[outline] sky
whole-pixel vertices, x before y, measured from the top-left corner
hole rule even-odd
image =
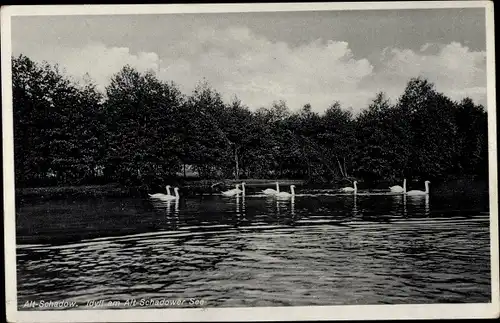
[[[252,110],[271,106],[273,101],[284,100],[293,111],[308,103],[320,114],[336,101],[356,112],[366,108],[377,92],[384,91],[394,104],[410,78],[422,76],[434,83],[437,90],[457,101],[467,96],[486,107],[486,51],[485,10],[481,8],[453,9],[432,9],[235,13],[77,16],[25,16],[12,18],[12,49],[14,57],[22,53],[33,60],[59,64],[67,74],[80,81],[87,72],[103,92],[113,74],[127,64],[141,71],[153,70],[163,80],[175,82],[184,94],[189,94],[200,81],[205,80],[222,95],[228,103],[235,95]]]

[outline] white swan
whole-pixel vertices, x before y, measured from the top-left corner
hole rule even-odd
[[[166,195],[159,198],[162,200],[178,200],[180,198],[179,191],[178,193],[179,189],[178,187],[175,187],[174,190],[175,195]]]
[[[225,191],[221,193],[224,196],[233,196],[238,194],[242,192],[243,191],[239,189],[239,184],[236,184],[235,187],[235,189],[230,189],[232,190]]]
[[[295,185],[291,185],[290,188],[291,193],[285,192],[280,192],[276,193],[275,197],[288,197],[295,196],[295,190],[294,192]]]
[[[341,191],[344,192],[352,192],[357,193],[357,181],[354,181],[353,183],[354,187],[347,187],[341,188]]]
[[[421,195],[425,195],[429,194],[429,185],[430,181],[425,181],[425,191],[417,190],[416,190],[409,191],[405,194],[411,196]]]
[[[241,192],[244,196],[246,192],[245,191],[245,187],[246,183],[244,182],[241,183],[242,190],[240,190],[240,194]]]
[[[392,186],[390,187],[390,191],[394,193],[406,193],[406,179],[404,179],[403,182],[403,187],[402,187],[398,185]]]
[[[262,191],[260,191],[264,194],[269,195],[274,195],[278,193],[279,193],[279,184],[280,183],[276,182],[276,190],[272,189],[269,188]]]
[[[166,195],[162,193],[149,194],[148,193],[149,197],[156,198],[163,198],[167,196],[172,196],[170,192],[170,187],[172,186],[168,185],[166,187],[167,194]]]

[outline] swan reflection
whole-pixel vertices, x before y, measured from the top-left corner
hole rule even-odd
[[[294,222],[296,218],[295,205],[295,196],[289,196],[288,198],[284,199],[276,199],[276,214],[278,222]]]
[[[276,199],[276,215],[278,224],[280,222],[281,214],[281,207],[280,203],[281,204],[279,199]]]
[[[179,215],[179,201],[178,199],[174,201],[174,214],[177,218]]]
[[[236,215],[240,216],[240,195],[238,195],[240,194],[236,195],[235,206],[235,211]]]
[[[392,210],[393,215],[397,216],[402,215],[403,217],[407,217],[407,196],[404,194],[394,194],[396,195],[392,195],[392,199],[393,203]],[[402,212],[401,209],[401,205],[402,207]]]
[[[168,215],[170,215],[172,212],[172,205],[174,205],[174,211],[178,212],[179,206],[179,200],[156,200],[152,201],[152,203],[155,208],[165,210]]]
[[[428,193],[425,197],[425,215],[428,216],[429,216],[430,212],[429,201],[429,197]]]
[[[239,194],[235,196],[235,200],[234,207],[235,207],[234,211],[235,219],[234,224],[236,227],[241,226],[243,222],[247,220],[246,217],[246,210],[245,195],[243,194]]]
[[[246,210],[245,195],[237,195],[235,201],[235,212],[238,216],[243,215],[244,215]]]
[[[356,217],[358,214],[357,201],[357,197],[354,193],[353,198],[353,202],[352,213],[353,217]]]
[[[413,195],[415,196],[408,195],[408,203],[413,206],[423,209],[423,213],[425,216],[429,216],[430,212],[429,194],[424,194],[426,195]],[[423,206],[422,208],[422,204],[424,204]],[[405,198],[406,200],[406,195]]]
[[[153,201],[152,203],[154,208],[161,210],[164,210],[165,214],[166,217],[169,223],[172,224],[173,228],[177,227],[179,223],[179,200],[177,199],[175,200],[161,200]]]
[[[403,216],[406,218],[408,216],[407,211],[407,197],[406,195],[407,194],[403,195]]]

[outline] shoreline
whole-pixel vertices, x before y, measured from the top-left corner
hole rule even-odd
[[[16,199],[20,200],[33,198],[48,199],[62,199],[70,197],[123,197],[144,196],[151,191],[164,190],[164,188],[154,188],[150,190],[144,187],[134,186],[136,187],[126,187],[116,183],[108,184],[63,186],[54,186],[23,188],[15,188]],[[254,187],[274,187],[276,180],[256,179],[232,180],[228,179],[222,180],[179,180],[164,184],[169,184],[173,187],[177,186],[182,188],[183,195],[187,196],[205,194],[218,194],[222,190],[229,189],[236,184],[243,182]],[[306,185],[306,180],[298,180],[285,179],[279,180],[280,186],[299,185]]]
[[[64,245],[99,238],[131,235],[172,230],[169,223],[173,219],[166,209],[155,208],[147,198],[138,198],[129,194],[128,190],[116,184],[98,185],[19,189],[25,195],[18,195],[16,202],[20,202],[16,209],[16,245],[38,244],[51,245]],[[470,202],[486,205],[484,209],[488,209],[488,182],[463,181],[446,182],[444,185],[431,187],[431,196],[449,199],[456,202],[457,209],[445,209],[448,215],[460,216],[461,210],[468,211]],[[233,226],[232,217],[219,217],[219,213],[232,212],[232,207],[219,209],[219,199],[215,199],[216,206],[213,210],[205,207],[212,205],[211,198],[205,199],[189,195],[187,185],[182,187],[185,198],[179,201],[180,209],[188,208],[188,213],[183,220],[189,222],[189,205],[200,203],[203,210],[207,210],[209,222]],[[319,207],[322,199],[306,197],[297,199],[297,203],[308,203],[312,206]],[[271,182],[259,180],[252,183],[251,191],[260,190]],[[345,210],[344,202],[348,201],[347,210],[351,207],[352,198],[340,197],[338,206]],[[306,191],[312,187],[309,183],[298,187]],[[375,187],[366,185],[362,190],[371,190]],[[364,203],[365,198],[361,196],[357,203]],[[442,205],[437,207],[437,213],[444,209]],[[220,194],[218,190],[213,192],[214,196]],[[189,184],[200,186],[200,182]],[[421,183],[413,182],[412,186]],[[371,216],[369,210],[366,216]],[[431,197],[431,204],[435,200]],[[364,209],[361,204],[359,210]],[[283,181],[279,183],[291,183]]]
[[[150,189],[146,186],[126,187],[117,183],[111,183],[107,184],[62,186],[33,187],[31,188],[15,188],[16,201],[21,201],[31,199],[40,199],[44,200],[51,199],[82,198],[123,197],[141,197],[153,192],[161,192],[166,189],[163,187],[154,187]],[[341,180],[324,183],[316,183],[305,180],[291,179],[270,180],[268,179],[243,179],[237,180],[231,179],[209,180],[190,180],[178,179],[164,184],[181,188],[182,195],[187,196],[212,195],[216,195],[224,190],[233,188],[236,183],[246,182],[247,188],[252,187],[250,191],[256,188],[258,190],[265,188],[274,188],[276,181],[284,188],[293,185],[310,188],[323,188],[327,187],[336,188],[347,186],[351,186],[347,180]],[[435,192],[440,191],[440,186],[444,183],[455,192],[466,191],[472,186],[482,183],[482,189],[487,189],[487,180],[466,177],[462,178],[451,178],[440,183],[431,182],[431,190]],[[363,181],[359,180],[358,185],[360,189],[372,188],[370,189],[382,189],[387,188],[391,185],[397,185],[398,182],[385,180],[372,183],[366,183],[371,186],[364,188]],[[423,185],[418,181],[413,181],[408,184],[417,187]]]

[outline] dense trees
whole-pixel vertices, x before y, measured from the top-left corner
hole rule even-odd
[[[80,84],[63,75],[57,66],[35,63],[23,55],[13,59],[13,94],[16,185],[33,186],[55,184],[82,184],[96,182],[119,182],[127,186],[160,185],[168,178],[184,176],[188,168],[202,178],[302,178],[314,181],[327,181],[355,178],[369,180],[401,178],[445,178],[450,176],[487,175],[487,114],[483,107],[466,98],[460,102],[454,102],[436,90],[432,84],[421,78],[410,79],[401,97],[393,105],[382,92],[377,94],[370,105],[356,116],[335,101],[323,114],[317,114],[308,103],[299,111],[291,112],[283,101],[272,103],[270,107],[251,110],[236,97],[226,104],[220,93],[202,81],[190,95],[182,94],[174,83],[159,81],[153,73],[140,73],[127,65],[113,77],[103,94],[90,82]]]
[[[126,65],[121,71],[114,76],[106,90],[106,100],[103,104],[105,119],[106,138],[103,144],[106,148],[106,158],[103,165],[107,175],[110,179],[131,185],[150,184],[159,179],[174,175],[181,163],[183,134],[177,131],[176,122],[184,103],[182,95],[173,83],[159,82],[152,73],[141,74]]]
[[[42,65],[36,64],[24,56],[13,60],[13,107],[15,148],[15,170],[16,184],[21,185],[26,184],[37,185],[47,181],[52,182],[58,181],[72,184],[84,182],[95,177],[97,167],[104,152],[102,148],[103,136],[101,102],[102,97],[92,84],[80,86],[65,78],[57,68],[46,64]]]

